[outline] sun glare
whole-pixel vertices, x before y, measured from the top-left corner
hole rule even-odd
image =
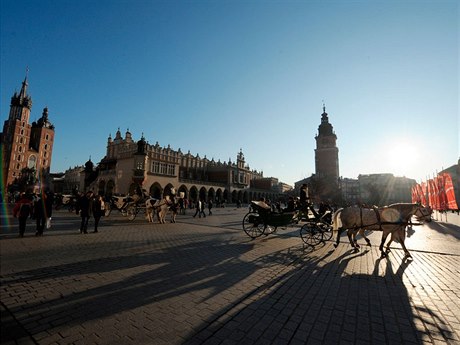
[[[398,140],[393,142],[388,146],[387,153],[387,164],[391,172],[398,176],[402,176],[411,177],[411,172],[413,172],[415,168],[414,166],[418,160],[418,150],[415,144],[407,141]]]

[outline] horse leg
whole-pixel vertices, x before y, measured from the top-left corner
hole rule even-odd
[[[359,246],[356,241],[356,231],[349,229],[347,231],[347,235],[349,239],[349,241],[352,247],[355,251],[359,251]]]
[[[391,233],[390,239],[386,246],[386,251],[384,252],[389,253],[391,251],[390,246],[391,242],[392,243],[394,239],[394,235],[395,234]]]
[[[365,234],[365,228],[364,230],[363,228],[359,230],[359,234],[363,237],[367,244],[367,246],[371,246],[371,243],[369,239]]]
[[[387,255],[383,250],[385,241],[386,241],[388,234],[389,233],[384,230],[383,229],[381,243],[379,247],[380,253],[381,251],[381,256],[382,258],[387,256]]]
[[[337,230],[337,234],[336,243],[334,245],[335,248],[337,248],[340,242],[340,237],[342,233],[345,230],[342,228],[338,228]]]
[[[401,228],[397,230],[399,238],[400,243],[403,249],[405,254],[405,258],[409,258],[412,259],[412,257],[408,250],[407,249],[405,245],[405,227],[401,227]]]
[[[360,248],[360,245],[358,244],[356,236],[359,234],[364,237],[365,237],[363,233],[364,231],[361,227],[358,231],[354,230],[353,233],[353,239],[355,247],[356,248]]]

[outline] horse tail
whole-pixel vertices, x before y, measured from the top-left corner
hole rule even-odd
[[[342,227],[341,215],[343,210],[343,208],[339,208],[333,215],[332,222],[333,227],[333,231],[337,232],[336,236],[336,242],[333,247],[337,247],[339,245],[340,241],[340,237],[343,230]]]
[[[334,213],[332,219],[333,230],[336,231],[338,231],[342,226],[341,216],[343,209],[342,207],[335,212]]]

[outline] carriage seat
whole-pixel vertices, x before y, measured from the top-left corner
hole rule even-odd
[[[257,209],[262,209],[270,211],[271,209],[271,207],[269,205],[262,201],[251,201],[251,204]]]

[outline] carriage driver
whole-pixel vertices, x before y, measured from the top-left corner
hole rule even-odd
[[[300,210],[304,210],[308,207],[309,203],[309,196],[307,183],[306,185],[305,183],[301,185],[299,197],[300,197],[299,204],[300,202]]]

